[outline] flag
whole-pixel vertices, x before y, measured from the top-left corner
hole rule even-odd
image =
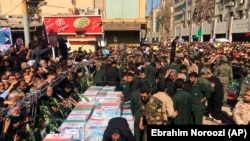
[[[249,37],[250,36],[250,32],[246,32],[245,35],[247,37]]]
[[[201,37],[203,33],[202,28],[200,27],[197,34],[193,36],[193,40],[194,39]]]

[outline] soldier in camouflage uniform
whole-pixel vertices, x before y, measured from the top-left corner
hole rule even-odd
[[[244,95],[243,101],[238,101],[235,107],[234,106],[233,115],[234,121],[235,121],[237,125],[249,125],[250,123],[250,89],[246,90],[246,91]]]
[[[148,86],[142,86],[140,90],[140,94],[141,98],[140,103],[141,116],[140,120],[139,127],[141,130],[144,130],[144,141],[147,141],[146,135],[147,129],[147,125],[166,125],[167,118],[166,111],[165,107],[163,106],[163,102],[157,98],[150,95],[150,91]]]
[[[222,56],[221,59],[221,64],[217,67],[216,67],[214,71],[214,75],[218,77],[221,82],[223,86],[223,90],[224,96],[223,103],[226,104],[227,102],[228,87],[230,82],[232,82],[233,78],[233,73],[232,68],[228,63],[227,57],[226,56]]]
[[[250,78],[248,76],[248,70],[246,69],[242,69],[241,72],[242,78],[240,79],[239,86],[239,91],[238,95],[237,100],[243,100],[244,98],[245,91],[248,89],[250,89]]]

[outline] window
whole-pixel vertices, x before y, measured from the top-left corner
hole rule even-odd
[[[234,16],[234,12],[230,12],[230,17]]]
[[[106,13],[105,14],[106,18],[138,18],[139,16],[139,9],[138,11],[139,5],[139,1],[137,0],[106,0],[105,3],[105,9]]]
[[[219,15],[219,20],[218,18],[219,22],[222,22],[223,18],[222,20],[223,16],[221,15]]]
[[[238,12],[239,18],[240,19],[244,18],[243,17],[243,10],[241,10]]]

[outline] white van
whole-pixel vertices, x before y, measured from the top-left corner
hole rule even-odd
[[[216,37],[215,42],[225,43],[229,43],[229,40],[225,38],[217,38]]]

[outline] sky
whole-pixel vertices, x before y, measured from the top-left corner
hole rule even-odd
[[[148,16],[151,11],[152,7],[151,6],[152,0],[146,0],[146,6],[147,4],[146,11],[146,15]],[[160,0],[153,0],[153,7],[155,7],[160,4]]]

